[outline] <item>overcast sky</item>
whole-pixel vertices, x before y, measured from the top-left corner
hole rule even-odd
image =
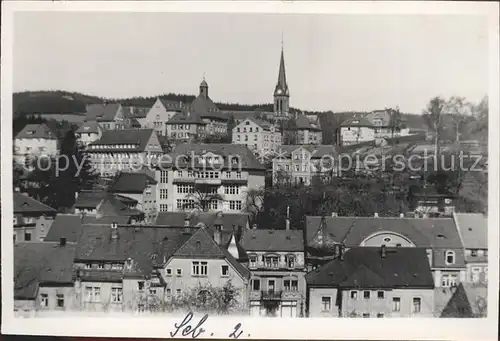
[[[196,94],[204,73],[209,86],[209,94],[214,101],[252,104],[272,102],[272,95],[277,78],[282,32],[283,36],[287,77],[291,95],[291,105],[304,110],[371,110],[397,105],[405,112],[420,113],[432,96],[463,96],[472,101],[479,101],[488,91],[488,51],[487,22],[484,18],[468,16],[342,15],[206,14],[180,13],[74,13],[39,12],[35,13],[17,13],[15,17],[13,91],[58,89],[108,97],[152,96],[168,92]]]

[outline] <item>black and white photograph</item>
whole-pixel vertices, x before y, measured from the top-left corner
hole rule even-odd
[[[497,339],[499,278],[498,273],[498,5],[486,3],[332,3],[317,4],[275,2],[232,5],[221,3],[147,3],[141,8],[137,2],[2,2],[1,214],[2,222],[2,332],[44,335],[256,339],[412,338]]]

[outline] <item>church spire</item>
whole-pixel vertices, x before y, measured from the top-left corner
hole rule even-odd
[[[284,58],[283,39],[282,37],[281,46],[281,55],[279,69],[278,78],[276,86],[274,92],[274,112],[280,119],[288,117],[289,111],[289,97],[290,97],[288,85],[286,79],[285,63]]]
[[[288,86],[286,81],[286,77],[285,64],[284,57],[283,40],[282,42],[281,55],[279,69],[278,79],[275,91],[275,95],[288,95]],[[281,90],[281,92],[277,91]]]

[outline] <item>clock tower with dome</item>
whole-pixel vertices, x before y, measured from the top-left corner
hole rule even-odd
[[[274,92],[274,112],[277,119],[284,119],[288,118],[289,114],[289,96],[290,98],[289,90],[286,79],[285,65],[284,58],[283,45],[281,51],[281,57],[280,61],[278,79]]]

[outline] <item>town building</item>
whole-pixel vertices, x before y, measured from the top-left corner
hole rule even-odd
[[[358,217],[346,217],[332,216],[328,217],[306,216],[306,225],[307,261],[310,269],[320,266],[330,257],[334,255],[333,245],[343,245],[347,248],[358,247],[380,247],[384,244],[388,247],[398,247],[423,248],[427,250],[428,259],[434,279],[436,288],[448,288],[456,286],[460,282],[466,281],[467,270],[465,260],[465,251],[457,228],[452,218]]]
[[[301,113],[296,113],[293,117],[289,119],[284,127],[284,144],[295,145],[321,145],[322,141],[322,131],[318,116],[314,115],[309,115],[307,116]]]
[[[137,202],[133,207],[138,210],[144,212],[145,218],[145,222],[154,222],[157,214],[157,206],[156,202],[157,194],[157,181],[147,174],[140,172],[119,172],[109,187],[109,192],[118,195],[122,197],[131,199]]]
[[[45,124],[41,123],[42,124],[28,124],[15,136],[14,143],[14,150],[13,157],[16,162],[21,165],[31,165],[31,161],[38,157],[55,157],[59,152],[59,142],[55,133]]]
[[[354,116],[354,117],[345,121],[341,124],[340,133],[340,141],[342,146],[347,146],[366,142],[375,141],[375,130],[372,123],[364,117],[360,116]]]
[[[483,214],[477,213],[454,213],[453,217],[461,238],[465,251],[465,260],[467,268],[466,282],[473,283],[488,283],[488,226],[487,219]]]
[[[105,130],[115,130],[127,128],[126,123],[125,110],[120,103],[104,103],[102,104],[91,104],[87,105],[86,112],[86,116],[85,121],[97,121],[101,127]]]
[[[305,317],[306,300],[305,263],[303,233],[297,230],[274,230],[252,229],[244,231],[241,240],[241,246],[245,250],[248,260],[248,267],[251,272],[250,291],[250,315],[255,316],[280,317]]]
[[[56,210],[30,197],[26,194],[17,192],[13,192],[13,234],[14,243],[18,242],[43,241],[53,222],[56,215]]]
[[[333,175],[337,174],[335,166],[337,165],[336,161],[337,152],[335,146],[331,145],[284,145],[279,147],[277,155],[273,159],[272,163],[273,179],[273,184],[290,182],[291,184],[310,186],[316,179],[323,181],[328,181]]]
[[[177,142],[191,142],[203,140],[207,135],[206,125],[207,125],[197,113],[189,111],[191,109],[186,109],[182,112],[176,113],[166,124],[166,137]]]
[[[154,179],[158,182],[157,202],[160,212],[171,211],[189,211],[195,209],[205,211],[241,212],[245,209],[246,195],[249,190],[263,188],[265,184],[265,168],[257,160],[251,151],[243,145],[227,144],[179,144],[174,148],[173,152],[159,160]]]
[[[339,244],[336,250],[337,256],[320,267],[306,274],[306,278],[308,287],[309,317],[362,317],[366,318],[375,317],[379,318],[388,317],[434,317],[434,283],[425,249],[419,248],[397,247],[388,247],[384,245],[379,247],[354,247],[343,251]]]
[[[230,286],[237,292],[234,296],[236,301],[234,309],[242,314],[248,314],[248,283],[250,276],[250,271],[236,260],[225,247],[221,244],[220,231],[213,232],[204,226],[200,226],[194,233],[172,256],[163,266],[162,275],[166,284],[166,291],[165,300],[170,301],[184,300],[186,296],[194,300],[208,300],[209,287],[222,288]]]
[[[142,128],[151,128],[155,130],[157,134],[163,136],[167,135],[167,122],[178,113],[182,112],[183,106],[182,102],[173,101],[160,98],[158,98],[153,105],[149,110],[144,117],[137,118]]]
[[[245,119],[233,128],[232,135],[232,143],[244,145],[250,149],[257,157],[262,156],[260,157],[275,155],[282,143],[282,135],[278,128],[274,126],[271,123],[251,117]]]
[[[120,130],[107,130],[103,132],[101,138],[88,145],[87,152],[94,169],[104,177],[113,177],[119,170],[127,170],[136,171],[142,169],[142,167],[163,154],[163,149],[159,141],[157,133],[152,129],[122,129]]]
[[[86,148],[90,144],[101,138],[103,130],[97,121],[84,121],[80,126],[75,132],[75,136],[80,145]]]
[[[14,314],[18,316],[27,317],[39,315],[45,311],[63,311],[74,309],[75,305],[73,291],[73,262],[76,246],[72,244],[68,244],[64,238],[57,242],[22,242],[14,244]]]

